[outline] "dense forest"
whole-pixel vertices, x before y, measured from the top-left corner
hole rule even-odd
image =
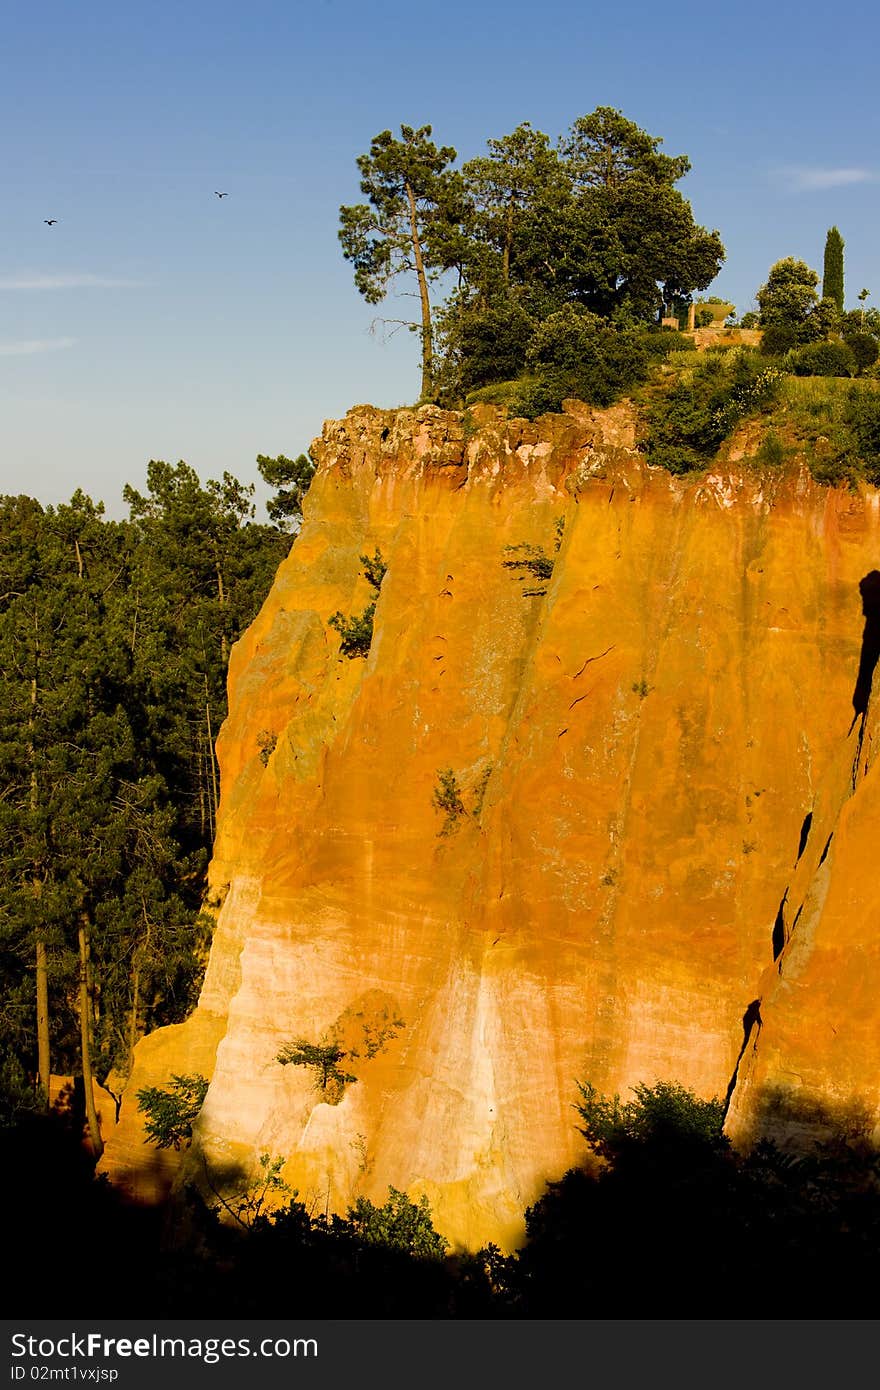
[[[101,1151],[89,1077],[116,1093],[129,1072],[132,1049],[145,1031],[184,1018],[194,1003],[207,954],[212,919],[202,911],[207,866],[216,820],[219,789],[213,742],[226,712],[226,669],[231,646],[254,617],[288,548],[312,464],[302,454],[298,460],[258,458],[263,476],[279,490],[269,503],[273,524],[255,523],[254,490],[229,474],[203,485],[187,463],[150,462],[145,493],[126,485],[127,520],[107,520],[103,506],[77,490],[66,504],[44,507],[28,496],[0,497],[0,974],[0,1124],[9,1125],[25,1111],[47,1109],[50,1074],[73,1075],[86,1081],[78,1090],[95,1151]]]

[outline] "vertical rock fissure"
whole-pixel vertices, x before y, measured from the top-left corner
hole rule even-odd
[[[745,1011],[742,1018],[743,1038],[731,1078],[726,1091],[724,1107],[724,1117],[726,1118],[736,1086],[740,1066],[744,1055],[748,1047],[753,1030],[757,1028],[754,1046],[756,1047],[762,1024],[760,1009],[761,1000],[760,997],[750,1002]]]

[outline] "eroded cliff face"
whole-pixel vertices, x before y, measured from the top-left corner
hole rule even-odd
[[[775,1124],[786,1105],[808,1129],[854,1101],[868,1130],[880,1113],[875,867],[880,811],[870,689],[877,649],[880,496],[822,489],[801,472],[763,477],[734,462],[706,477],[678,479],[648,467],[635,446],[635,414],[626,403],[598,415],[572,402],[564,415],[508,422],[493,408],[385,412],[358,406],[312,445],[318,465],[299,535],[259,616],[232,654],[229,715],[218,740],[223,795],[210,881],[219,916],[201,1001],[191,1020],[143,1041],[104,1167],[142,1194],[168,1186],[176,1158],[144,1148],[134,1091],[195,1070],[213,1078],[184,1166],[194,1177],[252,1171],[259,1153],[286,1156],[285,1176],[305,1200],[342,1211],[360,1193],[382,1203],[390,1185],[430,1199],[436,1227],[455,1243],[516,1245],[525,1207],[586,1152],[576,1126],[577,1079],[623,1094],[636,1083],[673,1079],[708,1097],[733,1089],[730,1129],[744,1140]],[[341,657],[332,614],[359,614],[373,598],[359,558],[379,548],[386,563],[368,659]],[[275,1059],[295,1040],[341,1047],[344,1083]],[[559,517],[565,528],[549,581],[505,566],[531,544],[553,558]],[[446,819],[433,800],[442,771],[453,771],[465,813]]]

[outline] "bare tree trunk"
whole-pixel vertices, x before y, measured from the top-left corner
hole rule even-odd
[[[37,1090],[41,1108],[49,1109],[50,1065],[48,983],[47,955],[45,942],[38,935],[35,945],[36,1005],[38,1065]]]
[[[48,1110],[50,1099],[50,1043],[48,989],[48,965],[46,945],[38,929],[35,942],[36,1023],[37,1041],[37,1092],[41,1107]],[[35,737],[36,710],[38,690],[37,678],[35,674],[31,682],[31,710],[29,722],[30,800],[31,813],[35,816],[38,803],[38,786],[36,764]],[[38,865],[34,862],[33,892],[35,898],[40,897],[41,887]],[[37,632],[38,628],[37,615],[35,610],[34,660],[36,664],[38,654]]]
[[[218,590],[218,602],[221,609],[226,608],[226,597],[221,566],[219,560],[215,561]],[[221,657],[224,669],[228,663],[228,658],[229,654],[227,637],[224,631],[221,635]]]
[[[133,1055],[139,1036],[139,1018],[141,989],[142,961],[150,959],[152,925],[143,895],[141,899],[143,921],[146,929],[143,943],[134,950],[132,958],[131,975],[131,990],[132,1000],[129,1025],[128,1052],[129,1074],[133,1065]]]
[[[504,243],[503,250],[502,273],[505,284],[509,284],[510,272],[510,262],[513,234],[513,203],[511,200],[507,206]]]
[[[415,196],[408,181],[405,186],[409,205],[413,253],[419,288],[422,322],[422,374],[421,397],[426,400],[431,396],[433,388],[433,347],[431,313],[427,282],[419,235]]]
[[[206,699],[205,707],[207,734],[207,755],[210,761],[211,779],[210,787],[213,791],[213,824],[216,828],[216,822],[218,803],[218,791],[216,775],[216,764],[212,731],[207,676],[205,677]]]
[[[89,940],[85,921],[81,921],[78,930],[79,958],[79,998],[81,1061],[85,1100],[86,1115],[93,1151],[97,1160],[103,1152],[103,1144],[94,1097],[94,1084],[91,1054],[91,1012],[89,966]]]

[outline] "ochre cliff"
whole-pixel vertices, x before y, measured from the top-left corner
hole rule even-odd
[[[202,996],[191,1020],[143,1040],[104,1167],[142,1194],[168,1186],[176,1158],[145,1147],[133,1092],[194,1070],[212,1078],[185,1167],[194,1177],[252,1171],[259,1153],[285,1156],[285,1176],[307,1202],[343,1211],[358,1193],[383,1202],[390,1185],[429,1197],[437,1229],[460,1245],[517,1244],[526,1206],[585,1153],[573,1107],[581,1079],[608,1093],[665,1078],[722,1098],[735,1081],[728,1124],[735,1138],[796,1125],[813,1133],[844,1111],[870,1132],[880,1111],[875,869],[880,803],[870,688],[877,648],[880,494],[820,488],[804,471],[756,472],[746,459],[688,479],[649,468],[635,446],[635,413],[626,403],[599,414],[571,402],[564,415],[512,422],[490,406],[468,412],[353,410],[311,446],[318,465],[300,533],[257,620],[232,652],[229,715],[218,742],[223,797],[210,884],[219,915]],[[330,616],[361,613],[373,597],[359,557],[378,548],[387,564],[367,659],[342,657]],[[279,1049],[296,1040],[341,1046],[352,1082],[320,1090],[314,1068],[278,1064]],[[527,543],[553,557],[559,517],[565,525],[551,578],[544,583],[504,565]],[[433,802],[441,771],[453,770],[465,810],[448,824]]]

